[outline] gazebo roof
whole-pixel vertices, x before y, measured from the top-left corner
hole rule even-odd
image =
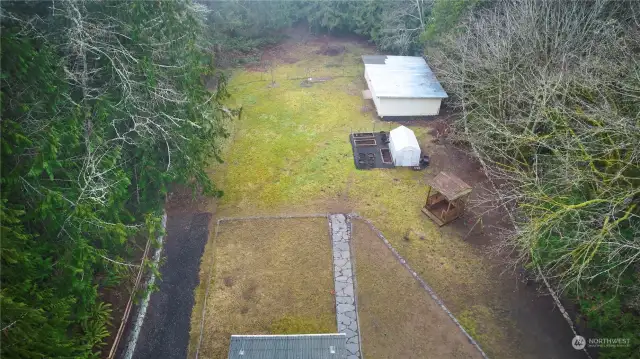
[[[435,190],[439,192],[446,197],[447,200],[452,201],[467,195],[471,193],[472,187],[467,184],[459,178],[454,175],[444,172],[440,172],[436,177],[429,181],[430,186]]]

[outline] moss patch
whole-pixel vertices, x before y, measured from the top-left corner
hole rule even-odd
[[[489,346],[494,346],[504,339],[500,329],[493,326],[492,318],[494,315],[489,308],[481,305],[474,305],[460,312],[457,318],[460,323],[471,336],[484,343],[490,343]]]

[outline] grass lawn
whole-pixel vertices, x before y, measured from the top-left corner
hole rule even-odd
[[[409,273],[396,259],[392,253],[368,226],[360,221],[354,221],[353,226],[352,246],[355,250],[355,271],[356,275],[359,318],[364,356],[368,359],[407,358],[482,358],[480,354],[440,307],[432,299]]]
[[[223,222],[220,226],[219,235],[216,239],[214,277],[210,290],[205,321],[203,341],[200,353],[200,358],[226,358],[231,334],[284,334],[307,333],[336,333],[334,300],[331,292],[333,288],[332,256],[326,218],[308,219],[256,220],[244,222]]]
[[[217,204],[217,216],[231,216],[354,211],[371,220],[385,235],[414,268],[440,295],[448,306],[474,335],[490,357],[528,357],[517,342],[517,332],[503,314],[493,309],[503,307],[499,280],[488,268],[492,264],[485,259],[485,255],[447,228],[440,229],[420,212],[428,190],[425,177],[434,173],[401,169],[361,171],[355,169],[348,137],[350,131],[388,130],[398,125],[374,120],[371,113],[361,111],[364,104],[360,94],[363,87],[361,55],[373,51],[355,43],[345,42],[345,54],[333,57],[316,54],[321,45],[311,42],[287,48],[287,58],[299,60],[279,63],[273,69],[275,84],[271,84],[271,73],[237,69],[230,81],[231,105],[243,106],[242,118],[234,123],[234,132],[224,156],[225,163],[211,168],[211,177],[225,192]],[[205,337],[208,353],[220,353],[231,331],[244,328],[235,326],[261,321],[260,330],[268,331],[267,321],[274,316],[242,320],[242,314],[235,314],[231,317],[207,318]],[[216,248],[226,242],[221,240],[207,246],[203,260],[201,276],[210,265],[213,251],[224,260],[237,260],[248,266],[253,264],[235,255],[225,256],[224,249]],[[223,313],[225,302],[240,307],[237,296],[222,297],[219,269],[216,276],[216,293],[210,305],[215,309],[210,313]],[[204,293],[201,286],[197,291],[192,326],[192,347],[199,330],[198,312],[202,307]],[[429,128],[412,127],[422,145],[430,143]],[[402,236],[410,230],[423,235],[424,240],[405,241]],[[330,79],[307,87],[300,84],[307,77]],[[268,267],[253,267],[251,272],[270,271]],[[216,263],[216,268],[225,268],[230,264]],[[327,285],[331,287],[327,273]]]

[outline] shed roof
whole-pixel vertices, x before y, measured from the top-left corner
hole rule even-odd
[[[365,70],[368,75],[375,93],[377,97],[400,98],[447,98],[448,96],[438,81],[426,62],[422,57],[404,56],[368,55],[364,55],[362,58],[365,65]]]
[[[394,148],[396,151],[400,151],[406,148],[418,149],[419,152],[420,148],[416,137],[414,132],[410,129],[404,126],[400,126],[390,131],[390,139],[393,143]]]
[[[469,194],[472,190],[472,187],[467,184],[459,178],[454,175],[444,172],[440,172],[436,177],[432,179],[429,183],[431,187],[439,192],[447,198],[447,200],[452,201],[459,198]]]
[[[346,359],[346,334],[341,333],[339,334],[310,334],[288,335],[232,335],[230,345],[228,359]]]

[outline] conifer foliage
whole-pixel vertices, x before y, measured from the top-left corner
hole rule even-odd
[[[203,171],[210,158],[217,157],[217,139],[226,136],[220,124],[229,111],[220,105],[225,96],[224,78],[217,76],[217,90],[211,92],[204,89],[202,77],[216,74],[202,36],[206,13],[202,7],[183,1],[125,1],[111,2],[58,1],[3,3],[1,16],[2,44],[1,199],[2,275],[2,347],[0,356],[10,358],[96,357],[106,335],[111,310],[99,295],[101,289],[116,284],[136,266],[139,259],[132,256],[136,246],[134,239],[158,234],[158,219],[169,183],[179,182],[197,185],[214,194],[218,193]]]

